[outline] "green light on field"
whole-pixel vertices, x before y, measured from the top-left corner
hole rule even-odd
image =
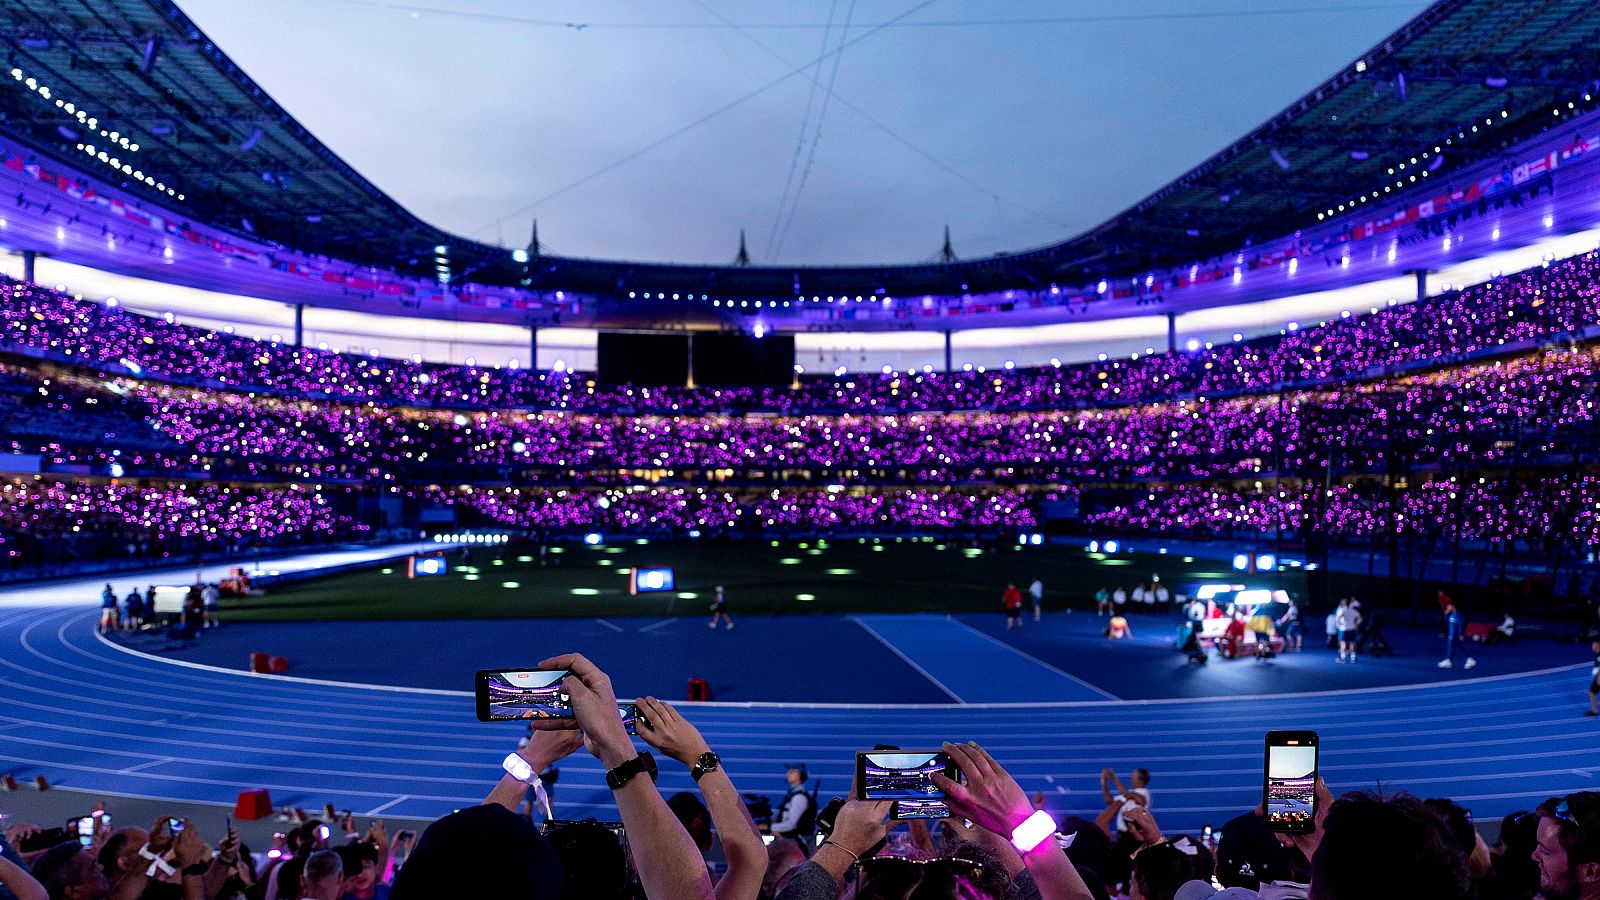
[[[801,564],[802,560],[792,557],[788,557],[777,560],[780,565],[797,565]]]
[[[521,563],[528,563],[533,561],[533,557],[529,556],[517,556],[517,561]]]
[[[1124,559],[1108,559],[1101,562],[1102,565],[1111,566],[1129,566],[1133,565],[1133,561]]]
[[[871,549],[875,552],[883,552],[885,548],[881,545],[874,545]]]
[[[796,594],[795,600],[802,602],[811,602],[815,601],[816,597],[814,594],[806,593]]]
[[[480,579],[480,576],[473,574],[468,574],[464,576],[464,580],[469,581],[476,581]]]
[[[1191,556],[1184,556],[1182,560],[1185,563],[1193,563],[1195,560],[1195,558]]]
[[[500,559],[492,560],[492,565],[496,566],[500,566],[504,565],[504,560]]]
[[[617,570],[617,574],[623,575],[627,575],[631,573],[632,569],[628,567],[624,567]]]
[[[463,566],[458,568],[461,573],[475,574],[479,572],[478,566]]]
[[[941,543],[936,545],[936,550],[940,551],[944,551],[948,548],[946,544]]]
[[[601,566],[610,566],[614,565],[614,561],[607,559],[602,559],[596,562]]]
[[[638,538],[633,542],[637,545],[644,546],[650,543],[649,539],[645,538]]]
[[[590,588],[574,588],[569,592],[573,595],[580,596],[596,596],[601,593],[598,589]]]
[[[843,576],[853,575],[856,574],[856,570],[848,568],[833,568],[826,570],[828,575]]]
[[[605,548],[605,552],[609,554],[617,554],[623,552],[623,548],[617,547],[609,547]]]
[[[694,600],[699,598],[699,594],[695,592],[680,592],[676,595],[679,599]]]
[[[381,574],[386,575],[390,575],[394,574],[395,569],[389,568],[385,568],[381,570]]]
[[[1090,559],[1103,561],[1108,557],[1102,553],[1096,552],[1086,554]]]
[[[513,581],[507,581],[502,583],[502,587],[506,589],[519,589],[521,586],[519,582]]]
[[[980,548],[964,548],[962,551],[963,555],[969,558],[974,558],[982,556],[984,551]]]
[[[559,547],[550,547],[548,550],[549,553],[554,554],[560,554],[566,552],[565,548]]]
[[[813,548],[806,551],[808,555],[815,556],[822,555],[823,551],[821,549]]]
[[[772,540],[769,547],[776,548],[780,546],[780,542],[776,540]]]
[[[808,549],[810,545],[808,542],[802,542],[797,545],[801,549]]]

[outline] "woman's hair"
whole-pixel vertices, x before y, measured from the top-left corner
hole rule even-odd
[[[1143,848],[1133,857],[1130,887],[1144,900],[1171,900],[1180,886],[1195,878],[1195,857],[1190,856],[1170,843],[1162,843]]]

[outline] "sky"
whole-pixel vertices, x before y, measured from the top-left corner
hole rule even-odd
[[[455,233],[510,246],[525,246],[535,217],[545,252],[572,256],[717,264],[733,261],[742,228],[756,264],[912,263],[936,257],[947,225],[958,257],[974,258],[1061,241],[1104,222],[1245,134],[1361,55],[1426,6],[1416,0],[442,0],[178,0],[182,9],[277,101],[355,168],[421,218]]]

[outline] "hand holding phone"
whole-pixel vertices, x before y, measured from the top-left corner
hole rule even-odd
[[[1293,835],[1310,833],[1315,830],[1319,815],[1318,766],[1319,738],[1314,731],[1271,731],[1266,736],[1263,806],[1266,831]]]
[[[943,746],[965,780],[965,785],[943,774],[934,774],[931,779],[944,793],[947,804],[955,815],[968,819],[1001,836],[1009,837],[1017,826],[1035,812],[1025,792],[1011,775],[977,743],[957,744],[946,742]]]

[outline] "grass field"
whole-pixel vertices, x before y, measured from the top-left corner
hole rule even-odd
[[[549,566],[539,565],[536,549],[511,545],[501,548],[473,547],[470,563],[452,551],[449,575],[407,580],[403,563],[276,588],[263,597],[223,602],[223,618],[234,621],[329,619],[462,618],[664,615],[706,612],[716,585],[725,585],[731,613],[908,612],[998,611],[1005,584],[1015,582],[1023,591],[1035,576],[1043,581],[1046,609],[1091,603],[1096,588],[1132,587],[1157,575],[1175,591],[1186,582],[1236,579],[1224,564],[1173,554],[1100,555],[1076,546],[969,548],[930,539],[883,539],[794,542],[657,542],[630,538],[598,546],[570,545],[552,549]],[[629,574],[633,566],[673,566],[678,584],[672,593],[628,596]],[[1251,586],[1283,587],[1303,596],[1305,575],[1297,569],[1243,577]]]

